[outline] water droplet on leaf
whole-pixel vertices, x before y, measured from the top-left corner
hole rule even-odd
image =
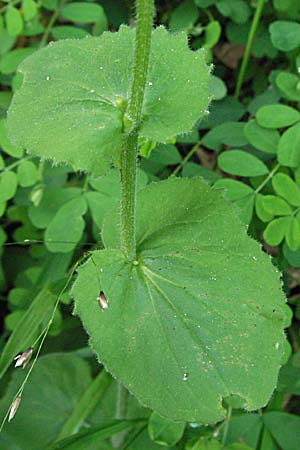
[[[182,380],[185,381],[187,381],[189,377],[189,373],[185,372],[183,375],[183,376]]]

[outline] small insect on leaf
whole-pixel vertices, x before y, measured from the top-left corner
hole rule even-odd
[[[23,369],[26,367],[31,358],[33,350],[32,347],[30,347],[23,352],[17,355],[14,359],[16,361],[15,366],[16,367],[20,367],[21,365]]]
[[[103,291],[102,290],[99,294],[99,296],[97,298],[98,303],[102,311],[106,310],[108,307],[108,301]]]
[[[13,419],[17,411],[21,400],[21,396],[17,396],[11,405],[9,414],[8,421],[9,422]]]

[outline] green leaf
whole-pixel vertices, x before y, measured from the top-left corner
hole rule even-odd
[[[95,450],[99,448],[99,440],[101,444],[101,450],[111,450],[111,446],[106,446],[105,442],[101,442],[120,432],[131,429],[140,421],[128,420],[116,420],[109,424],[94,426],[90,427],[86,430],[80,432],[74,435],[54,443],[46,448],[45,450],[85,450],[90,448]],[[139,422],[143,422],[142,420]]]
[[[62,439],[67,437],[77,432],[85,421],[97,406],[99,407],[102,399],[110,384],[112,380],[108,373],[102,370],[93,380],[89,385],[76,405],[72,413],[68,418],[59,434],[58,439]]]
[[[53,353],[39,358],[24,391],[18,411],[12,422],[3,431],[0,436],[0,444],[2,448],[29,450],[41,450],[54,441],[68,418],[72,413],[76,404],[90,383],[91,378],[89,365],[84,360],[72,353]],[[28,369],[26,371],[15,371],[6,393],[0,402],[1,410],[3,416],[10,404]]]
[[[222,450],[222,446],[219,440],[212,438],[204,436],[200,436],[200,438],[193,438],[188,441],[184,448],[184,450]]]
[[[44,25],[39,22],[38,14],[35,18],[28,22],[24,22],[24,28],[23,35],[27,37],[31,37],[40,35],[46,31]],[[14,90],[19,87],[19,83],[18,85],[14,79],[12,82],[14,89]],[[19,74],[20,83],[21,83],[21,78]]]
[[[186,31],[188,32],[192,30],[193,26],[196,21],[198,17],[199,12],[193,0],[186,0],[182,2],[172,11],[169,24],[170,31],[180,32],[178,31]]]
[[[55,188],[47,188],[43,193],[42,199],[37,206],[33,205],[28,207],[28,214],[31,221],[35,227],[42,229],[46,228],[53,219],[60,207],[72,199],[81,195],[82,191],[80,188]]]
[[[252,188],[244,183],[243,183],[239,181],[230,179],[223,178],[219,180],[214,184],[214,188],[224,188],[226,193],[227,198],[232,201],[243,199],[248,196],[253,194],[254,192]]]
[[[215,3],[217,8],[222,15],[226,17],[230,17],[233,22],[241,24],[242,23],[246,23],[251,13],[251,10],[248,4],[245,0],[219,0]]]
[[[277,49],[273,46],[268,28],[261,22],[258,26],[253,44],[252,51],[253,56],[257,58],[261,58],[265,56],[272,60],[276,57],[278,53]],[[263,88],[268,86],[265,80],[262,84]],[[257,77],[257,81],[261,77],[262,73]],[[249,32],[250,30],[250,23],[249,25]]]
[[[265,164],[255,156],[251,154],[244,151],[238,150],[231,150],[223,152],[219,155],[218,160],[218,164],[221,169],[225,172],[230,174],[248,177],[257,176],[268,174],[269,170]]]
[[[37,5],[34,0],[22,0],[22,9],[25,21],[29,21],[33,19],[37,14],[38,12]]]
[[[12,93],[9,91],[2,91],[4,92],[0,92],[0,111],[1,117],[5,115],[8,108],[10,104],[12,96]]]
[[[198,164],[192,162],[188,162],[184,164],[182,172],[182,177],[202,177],[208,184],[212,184],[222,177],[216,172]]]
[[[0,364],[0,378],[2,378],[9,366],[12,364],[14,356],[32,345],[38,333],[41,324],[45,321],[49,319],[57,297],[57,295],[51,292],[49,288],[43,288],[36,296],[32,301],[30,305],[21,319],[18,326],[14,330],[1,353]]]
[[[278,450],[278,448],[272,436],[266,427],[263,427],[262,431],[260,449],[263,450]],[[238,448],[235,450],[239,450]],[[243,449],[239,449],[242,450],[244,450]],[[245,449],[246,450],[247,450],[247,448]]]
[[[270,24],[269,30],[271,35],[271,40],[274,47],[282,51],[287,52],[295,49],[300,46],[300,24],[290,21],[276,21]]]
[[[270,105],[263,106],[257,111],[256,115],[256,119],[259,125],[266,128],[280,128],[287,127],[292,125],[300,120],[300,114],[297,110],[286,105],[278,104]]]
[[[272,246],[276,246],[280,244],[283,240],[286,233],[288,229],[290,221],[290,217],[282,217],[273,220],[269,223],[264,231],[263,235],[265,240],[268,244]]]
[[[11,5],[8,5],[7,9],[6,10],[5,17],[8,34],[11,36],[17,36],[22,33],[23,27],[23,22],[22,18],[18,9]]]
[[[275,130],[269,129],[264,128],[259,125],[258,124],[255,119],[253,119],[246,123],[244,129],[244,133],[249,143],[259,150],[260,150],[266,153],[273,154],[277,154],[277,147],[280,137],[279,133]]]
[[[292,355],[286,365],[282,367],[279,377],[278,386],[277,388],[280,392],[289,393],[296,395],[300,395],[300,352],[298,351]]]
[[[248,143],[245,137],[243,132],[244,124],[239,122],[226,122],[215,127],[207,133],[202,139],[202,143],[206,148],[217,150],[221,150],[223,144],[233,146],[242,146]]]
[[[110,167],[111,159],[118,160],[122,141],[123,115],[131,84],[134,35],[135,31],[123,26],[118,33],[105,33],[99,38],[59,41],[33,54],[20,65],[19,69],[24,76],[23,84],[15,95],[8,113],[8,128],[17,144],[32,154],[72,164],[75,169],[84,169],[93,171],[97,175],[103,174]],[[194,124],[204,113],[208,104],[208,83],[209,73],[202,51],[193,52],[188,49],[186,36],[182,34],[168,34],[166,30],[160,27],[153,31],[153,38],[151,47],[150,66],[145,94],[142,125],[139,133],[146,138],[159,142],[165,142],[176,135],[190,131]],[[35,103],[31,102],[34,95]]]
[[[300,245],[300,224],[298,220],[294,217],[292,217],[285,235],[286,242],[289,248],[293,251],[295,251],[299,249]]]
[[[249,186],[239,181],[225,178],[222,178],[214,184],[214,188],[221,189],[225,189],[225,195],[230,201],[234,202],[239,208],[239,214],[243,223],[249,224],[251,220],[253,212],[254,200],[255,198],[253,189]]]
[[[150,155],[149,160],[154,162],[163,166],[174,165],[178,164],[180,163],[182,159],[180,153],[177,149],[175,145],[169,144],[158,144],[153,150]]]
[[[87,30],[86,30],[82,28],[72,26],[60,25],[62,26],[57,26],[52,28],[51,31],[52,36],[55,40],[66,39],[74,38],[77,39],[85,38],[91,35],[90,34]]]
[[[263,415],[263,419],[264,423],[282,450],[299,450],[300,434],[300,417],[295,415],[282,412],[270,412]]]
[[[0,55],[2,56],[7,52],[12,49],[12,48],[15,44],[16,40],[16,37],[14,36],[10,36],[5,28],[1,34],[0,41]]]
[[[276,90],[272,87],[264,91],[262,94],[258,95],[252,99],[248,105],[247,110],[253,115],[257,114],[257,110],[263,106],[267,105],[271,105],[279,101],[279,96],[277,90]]]
[[[166,446],[172,446],[176,444],[182,437],[184,432],[185,427],[185,423],[174,422],[168,419],[161,416],[155,412],[153,412],[149,419],[148,426],[148,431],[151,439],[155,442],[161,445]]]
[[[259,444],[259,441],[263,424],[262,419],[258,414],[250,413],[252,414],[245,414],[237,415],[231,418],[230,422],[226,441],[227,445],[231,445],[236,442],[242,442],[248,445],[253,449],[256,449]]]
[[[27,308],[30,304],[32,300],[28,289],[17,287],[15,288],[11,289],[8,295],[8,301],[12,307],[16,307],[22,309]]]
[[[290,204],[294,206],[300,206],[300,189],[296,183],[287,175],[283,173],[277,173],[272,179],[272,185],[274,190],[277,194],[283,198]]]
[[[4,325],[5,323],[5,329],[11,331],[15,330],[17,326],[22,319],[25,313],[26,312],[22,310],[18,310],[10,313],[5,316]]]
[[[299,82],[300,80],[298,76],[291,73],[285,72],[281,72],[277,75],[276,80],[276,84],[278,88],[282,91],[283,95],[287,100],[294,101],[300,101],[300,97]]]
[[[219,21],[215,20],[209,22],[209,24],[205,27],[204,38],[204,42],[203,47],[209,49],[213,48],[217,43],[218,42],[222,32],[222,29]]]
[[[16,146],[12,144],[8,137],[6,127],[6,122],[3,118],[1,121],[0,119],[0,145],[5,153],[16,158],[18,158],[22,157],[23,153],[23,151],[21,147]]]
[[[273,218],[275,216],[284,216],[289,215],[293,212],[291,208],[287,202],[281,198],[273,195],[259,195],[261,206],[265,212]]]
[[[284,256],[288,262],[292,267],[300,267],[300,250],[294,251],[292,251],[284,242],[283,248],[283,252]],[[300,381],[300,376],[299,379]]]
[[[223,99],[217,103],[212,102],[210,106],[210,114],[204,117],[200,124],[201,129],[212,128],[223,124],[224,122],[235,121],[239,120],[245,113],[245,108],[238,100],[231,96],[228,96]],[[240,135],[241,135],[240,129],[239,131]],[[245,140],[245,146],[246,144],[246,138]]]
[[[17,170],[18,182],[20,186],[25,187],[31,186],[35,184],[38,179],[39,174],[38,173],[38,169],[36,165],[33,162],[24,160],[20,165],[19,163]]]
[[[66,4],[60,8],[60,16],[61,16],[70,21],[77,23],[94,23],[104,18],[106,18],[103,7],[100,5],[95,3],[73,2],[75,3]]]
[[[257,194],[255,198],[255,211],[258,218],[263,222],[270,222],[274,217],[274,215],[266,211],[263,201],[264,196],[261,194]]]
[[[81,195],[67,202],[60,208],[47,227],[45,234],[45,244],[48,250],[52,252],[67,253],[73,250],[81,238],[83,232],[85,227],[85,222],[82,216],[87,212],[87,203],[83,195]]]
[[[52,11],[58,8],[58,0],[41,0],[41,3],[44,8],[49,10]]]
[[[195,4],[200,8],[206,8],[214,4],[215,2],[216,4],[216,0],[195,0]]]
[[[297,2],[297,0],[273,0],[273,5],[275,9],[282,13],[284,13],[284,16],[289,17],[294,17],[298,16],[299,10],[299,6]]]
[[[211,76],[210,80],[209,89],[210,94],[211,92],[212,100],[220,100],[225,97],[227,93],[227,89],[226,85],[221,78],[215,76]]]
[[[19,64],[26,58],[30,55],[35,52],[35,49],[31,48],[19,48],[21,49],[16,49],[11,51],[7,53],[1,58],[0,67],[1,72],[5,74],[10,74],[16,71]]]
[[[283,134],[280,139],[278,149],[278,160],[281,165],[295,168],[300,165],[300,124],[298,123],[287,130]]]
[[[18,182],[17,177],[15,173],[11,171],[5,171],[0,174],[0,203],[6,202],[8,200],[14,197],[14,196],[16,192]]]
[[[251,410],[266,404],[275,386],[285,344],[283,328],[288,322],[288,310],[284,304],[279,276],[257,243],[248,238],[233,209],[216,190],[212,189],[199,179],[180,179],[172,178],[163,182],[154,183],[139,192],[137,202],[137,261],[129,263],[119,250],[119,218],[118,210],[108,215],[104,223],[102,238],[108,250],[94,252],[91,257],[79,270],[79,275],[73,288],[76,310],[91,338],[90,343],[104,366],[117,378],[144,404],[172,420],[212,423],[225,416],[221,399],[234,393],[244,399],[247,409]],[[108,310],[100,310],[97,300],[101,290],[108,300]],[[262,382],[257,384],[258,374]],[[124,365],[124,353],[127,359]]]

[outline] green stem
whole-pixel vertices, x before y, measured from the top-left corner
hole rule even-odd
[[[116,404],[115,419],[120,420],[126,419],[127,407],[128,395],[128,391],[126,390],[121,382],[118,382],[117,399]],[[124,439],[126,435],[126,431],[122,431],[112,437],[112,444],[114,448],[119,449],[122,445],[124,441]]]
[[[0,9],[0,13],[4,12],[9,6],[16,6],[19,2],[20,4],[21,0],[15,0],[11,1],[6,5],[1,8]]]
[[[224,447],[226,443],[229,427],[230,419],[231,421],[232,407],[230,406],[228,407],[227,416],[225,420],[225,426],[222,439],[222,447]]]
[[[173,170],[172,176],[176,176],[186,163],[193,155],[198,149],[200,144],[200,141],[198,141],[191,149],[186,155],[179,165],[178,165],[174,171]]]
[[[68,0],[65,0],[60,3],[58,8],[55,10],[54,11],[44,31],[44,33],[40,42],[39,48],[41,48],[45,46],[46,45],[53,26],[58,18],[60,13],[60,10],[62,7],[67,1]]]
[[[268,182],[274,175],[278,170],[280,168],[280,164],[277,164],[265,179],[258,187],[255,191],[255,194],[258,194]]]
[[[243,57],[242,63],[239,72],[236,86],[235,91],[235,97],[237,98],[239,97],[241,88],[244,80],[245,74],[249,59],[254,39],[262,12],[265,0],[257,0],[257,4],[256,9],[248,36],[246,47]]]
[[[127,258],[132,262],[136,257],[136,239],[135,235],[136,197],[137,162],[138,144],[138,134],[141,121],[143,101],[148,69],[151,41],[151,35],[154,9],[153,0],[136,0],[137,16],[133,71],[133,78],[130,96],[126,113],[126,119],[131,125],[129,132],[125,133],[121,155],[121,246]]]
[[[52,28],[56,21],[59,15],[59,11],[58,9],[53,12],[53,13],[44,31],[44,33],[40,42],[40,43],[39,47],[41,48],[45,46],[47,44],[48,38]]]
[[[22,158],[9,165],[4,167],[4,168],[0,170],[1,173],[12,169],[16,167],[22,163],[22,162],[27,160],[33,157],[31,156],[26,156]]]

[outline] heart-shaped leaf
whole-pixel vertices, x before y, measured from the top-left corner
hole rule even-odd
[[[105,33],[99,38],[92,37],[80,40],[71,39],[55,43],[35,53],[18,67],[24,78],[21,87],[14,97],[8,116],[8,125],[9,131],[15,142],[32,154],[62,162],[67,162],[73,165],[75,169],[85,169],[99,175],[107,171],[112,160],[118,160],[122,144],[123,118],[131,87],[135,31],[123,25],[118,33]],[[165,142],[176,135],[188,132],[205,111],[209,100],[207,95],[209,72],[202,51],[193,52],[188,49],[186,33],[174,35],[159,27],[153,31],[149,70],[144,99],[143,117],[140,135],[158,142]]]
[[[104,221],[103,237],[107,250],[94,252],[89,260],[80,267],[79,275],[73,288],[77,311],[91,338],[91,344],[103,364],[116,377],[144,404],[173,420],[211,423],[223,418],[226,412],[222,407],[222,399],[234,394],[244,398],[247,410],[254,410],[266,404],[276,384],[278,371],[282,361],[286,342],[283,329],[289,322],[289,311],[285,304],[279,275],[257,243],[246,235],[246,231],[236,216],[235,209],[217,192],[198,179],[172,179],[152,184],[139,192],[137,203],[137,260],[129,263],[119,250],[119,214],[117,210]],[[100,308],[97,299],[101,293],[109,304],[107,309]]]

